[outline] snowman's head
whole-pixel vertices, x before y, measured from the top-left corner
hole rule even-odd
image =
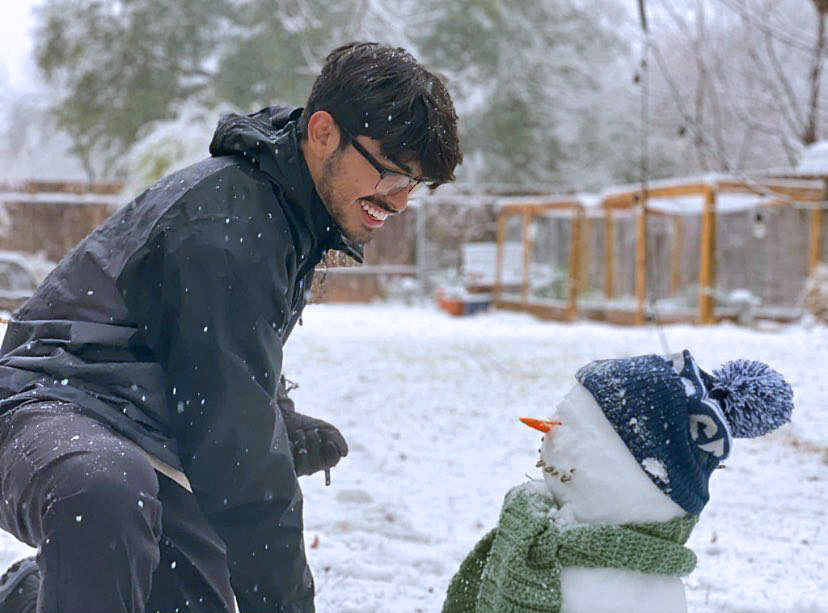
[[[665,494],[650,480],[605,416],[595,399],[585,387],[578,382],[558,404],[549,422],[527,423],[541,430],[545,429],[543,423],[550,424],[543,437],[539,462],[547,487],[560,506],[567,507],[577,521],[585,523],[622,523],[648,521],[664,521],[684,515],[684,511]]]
[[[708,500],[708,480],[713,471],[730,452],[732,437],[755,437],[772,430],[789,420],[792,408],[792,389],[782,376],[761,362],[742,360],[728,363],[711,375],[701,371],[688,351],[668,357],[650,355],[592,362],[576,373],[577,384],[558,405],[553,419],[560,423],[546,432],[541,452],[544,477],[552,493],[560,503],[572,506],[576,519],[586,522],[603,521],[625,521],[662,521],[683,513],[699,514]]]

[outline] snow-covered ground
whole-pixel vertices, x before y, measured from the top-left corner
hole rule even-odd
[[[657,331],[651,328],[623,328],[584,322],[570,325],[538,321],[526,315],[497,312],[455,319],[429,307],[312,305],[286,347],[285,373],[301,385],[293,394],[298,410],[336,423],[349,441],[351,452],[332,472],[332,485],[325,488],[322,474],[304,478],[306,543],[317,586],[317,609],[322,612],[439,612],[449,580],[473,544],[495,524],[505,491],[529,477],[541,476],[535,465],[540,434],[518,423],[517,416],[545,417],[574,382],[574,371],[593,359],[663,352]],[[671,326],[664,329],[670,351],[689,348],[702,366],[711,370],[727,360],[742,357],[766,361],[788,378],[794,389],[796,407],[792,423],[765,439],[736,441],[726,469],[714,472],[711,498],[688,545],[699,555],[698,569],[685,581],[690,612],[767,613],[812,613],[828,611],[828,417],[828,327],[784,326],[752,331],[728,325],[707,327]],[[0,563],[11,561],[29,550],[6,535],[0,542]]]

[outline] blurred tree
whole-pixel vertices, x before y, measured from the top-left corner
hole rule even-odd
[[[46,0],[36,11],[35,58],[47,81],[63,94],[51,107],[59,128],[71,135],[74,153],[82,160],[91,179],[100,167],[111,172],[143,126],[155,121],[174,119],[185,103],[213,107],[226,101],[245,111],[272,103],[301,104],[326,52],[345,41],[370,35],[398,43],[406,42],[397,19],[374,0],[343,0],[334,6],[321,0],[89,0]]]
[[[581,150],[581,127],[592,119],[591,110],[600,105],[603,71],[613,65],[617,56],[626,54],[626,47],[611,16],[624,17],[613,1],[533,0],[511,3],[494,0],[426,0],[423,12],[430,17],[427,27],[413,34],[429,63],[445,70],[454,89],[464,129],[464,145],[470,153],[470,171],[487,181],[564,183],[572,185],[573,154]]]
[[[245,112],[272,103],[301,105],[327,51],[351,39],[379,40],[408,48],[446,80],[458,107],[467,162],[460,172],[460,179],[589,185],[630,175],[629,154],[616,146],[629,130],[629,101],[634,99],[625,59],[628,55],[618,24],[627,17],[615,0],[526,0],[517,4],[496,0],[400,0],[392,7],[380,0],[144,0],[45,0],[37,15],[36,60],[51,86],[63,94],[51,105],[59,127],[71,136],[75,154],[85,163],[90,178],[100,167],[109,173],[124,168],[123,154],[135,141],[154,142],[147,131],[180,124],[181,119],[198,115],[181,112],[188,104],[207,109],[231,107]],[[148,148],[142,145],[139,158],[146,159]],[[166,169],[151,163],[147,167],[162,172]],[[622,93],[625,101],[608,97]]]
[[[343,0],[333,3],[328,0],[247,0],[240,4],[234,18],[234,35],[228,43],[220,59],[213,84],[215,100],[229,102],[238,107],[250,109],[275,102],[297,105],[303,104],[327,53],[337,46],[353,40],[381,40],[390,44],[411,47],[397,14],[385,8],[385,3],[374,0]],[[411,0],[396,2],[396,10],[404,13],[406,5],[412,5]]]
[[[212,75],[223,32],[228,30],[230,0],[49,0],[36,9],[35,59],[46,78],[62,95],[52,106],[58,127],[66,131],[73,141],[73,151],[83,162],[91,178],[97,168],[108,168],[131,142],[141,126],[150,121],[170,117],[172,106],[202,90]]]

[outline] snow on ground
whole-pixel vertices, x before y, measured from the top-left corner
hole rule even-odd
[[[286,348],[285,375],[301,384],[293,393],[298,410],[334,422],[349,440],[350,454],[332,472],[332,485],[326,488],[321,474],[304,478],[306,543],[317,586],[317,609],[322,612],[439,612],[449,580],[474,543],[495,524],[505,491],[531,476],[540,477],[536,463],[539,435],[516,421],[518,416],[544,417],[573,384],[576,369],[594,359],[663,352],[656,329],[617,327],[593,323],[565,324],[542,322],[525,315],[497,312],[455,319],[429,307],[312,305],[305,310],[304,325],[296,328]],[[828,527],[828,412],[823,401],[828,395],[828,327],[785,326],[753,331],[727,325],[708,327],[670,326],[664,330],[671,352],[688,347],[703,367],[711,370],[727,360],[742,357],[766,361],[786,376],[794,388],[796,407],[792,423],[764,440],[737,440],[725,470],[716,471],[711,482],[711,499],[688,545],[700,556],[697,570],[685,581],[690,612],[765,613],[812,613],[828,611]],[[0,543],[0,564],[29,551],[7,535]]]

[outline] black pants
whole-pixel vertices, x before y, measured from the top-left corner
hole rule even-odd
[[[40,402],[22,406],[0,417],[0,527],[36,549],[41,578],[37,611],[56,612],[87,612],[198,611],[222,612],[234,610],[226,547],[200,509],[196,497],[176,483],[155,472],[145,454],[133,444],[117,436],[103,424],[74,410],[74,406],[56,402]],[[312,594],[306,608],[312,609]]]

